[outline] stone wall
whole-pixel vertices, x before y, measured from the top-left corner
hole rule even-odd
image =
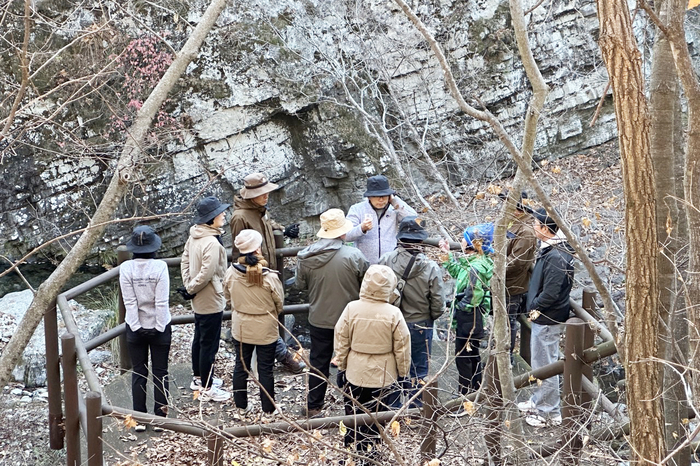
[[[420,36],[392,2],[374,0],[367,2],[312,0],[253,0],[228,7],[166,108],[178,137],[164,137],[148,151],[154,156],[118,212],[119,217],[178,212],[190,206],[189,215],[165,217],[154,224],[164,238],[164,255],[179,254],[191,220],[191,203],[197,196],[213,194],[230,201],[248,172],[263,171],[283,188],[271,195],[271,215],[282,223],[302,221],[302,233],[314,232],[317,215],[331,206],[346,209],[361,198],[366,176],[381,172],[389,173],[404,198],[416,199],[405,180],[397,179],[384,145],[389,141],[424,195],[439,190],[424,161],[428,155],[455,186],[477,178],[499,176],[510,171],[507,153],[485,125],[462,114],[446,90],[441,70]],[[5,182],[0,185],[0,253],[14,258],[56,235],[84,226],[104,190],[121,143],[110,108],[129,108],[128,81],[116,71],[103,80],[101,90],[69,105],[61,92],[20,114],[13,132],[19,141],[6,151],[0,173]],[[588,126],[608,79],[598,51],[594,0],[548,2],[530,15],[530,39],[537,61],[551,89],[537,140],[536,159],[566,156],[615,138],[615,123],[609,95],[596,125]],[[499,117],[514,141],[520,143],[523,117],[531,94],[510,26],[507,0],[434,0],[419,3],[418,13],[443,45],[465,97],[475,106],[482,104]],[[197,22],[207,2],[170,0],[160,9],[139,2],[120,4],[107,1],[90,10],[75,10],[71,1],[47,0],[35,3],[40,13],[62,23],[51,37],[37,23],[36,40],[57,49],[79,37],[80,32],[96,28],[100,31],[68,48],[63,63],[42,69],[43,92],[71,77],[71,65],[103,66],[131,40],[157,30],[176,51],[181,47],[192,24]],[[133,224],[112,225],[94,251],[93,262],[106,261]],[[60,258],[73,240],[56,243],[35,260]],[[12,59],[1,59],[0,74],[17,71]],[[37,117],[53,117],[54,124],[37,124]]]

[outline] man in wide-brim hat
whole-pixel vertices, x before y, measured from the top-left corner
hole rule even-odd
[[[399,224],[405,217],[417,215],[416,211],[397,196],[395,191],[391,188],[388,179],[382,175],[377,175],[367,179],[367,188],[364,194],[367,200],[353,205],[349,210],[347,218],[353,223],[353,229],[346,234],[346,240],[355,243],[372,265],[377,263],[382,255],[395,250],[397,242],[396,237]]]
[[[243,230],[254,230],[261,234],[263,239],[261,246],[262,255],[267,262],[270,269],[277,270],[278,266],[275,251],[274,230],[282,230],[287,237],[298,237],[298,224],[289,225],[286,229],[270,219],[267,213],[267,206],[269,198],[269,194],[280,187],[276,184],[271,182],[264,174],[255,172],[246,176],[243,181],[244,185],[234,202],[235,209],[230,222],[231,233],[234,238]],[[296,359],[280,336],[276,345],[275,359],[288,370],[294,373],[301,373],[306,366],[304,362]],[[241,254],[235,243],[232,247],[232,259],[234,263]]]
[[[308,317],[311,341],[309,361],[311,365],[308,382],[309,388],[307,404],[302,413],[310,417],[318,416],[323,408],[333,349],[334,328],[345,306],[351,301],[358,299],[361,283],[369,263],[358,249],[344,245],[345,235],[354,227],[340,209],[331,209],[320,215],[321,227],[317,234],[320,240],[301,251],[298,255],[296,274],[296,287],[302,290],[308,290],[309,308]]]

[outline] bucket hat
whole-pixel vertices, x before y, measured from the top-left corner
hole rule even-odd
[[[133,253],[149,253],[156,252],[160,247],[162,243],[161,239],[151,227],[143,225],[135,227],[130,238],[126,244],[127,250]]]
[[[491,223],[481,224],[468,227],[464,232],[463,235],[470,249],[474,249],[473,240],[480,239],[482,243],[481,247],[483,252],[490,254],[494,253],[494,250],[492,246],[493,240],[494,225]]]
[[[552,234],[556,234],[559,229],[559,227],[553,218],[549,216],[549,215],[543,207],[540,208],[532,212],[532,216],[540,223],[546,226]]]
[[[231,206],[228,204],[222,203],[215,197],[211,196],[203,199],[199,202],[196,208],[197,214],[195,221],[196,224],[206,224],[212,220],[221,213]]]
[[[262,236],[258,231],[250,229],[244,229],[237,235],[235,239],[234,244],[241,254],[248,254],[253,252],[257,250],[261,245],[263,240]]]
[[[370,177],[367,181],[367,189],[364,194],[364,197],[379,197],[392,195],[397,193],[392,189],[390,187],[389,182],[387,178],[383,175],[377,175]]]
[[[351,221],[347,220],[342,210],[338,209],[329,209],[329,210],[321,214],[320,218],[321,222],[321,229],[317,232],[317,236],[321,238],[334,239],[339,237],[347,233],[354,227]]]
[[[398,232],[396,236],[397,240],[401,242],[413,243],[414,242],[421,242],[428,238],[428,234],[421,224],[420,220],[415,216],[411,216],[403,219],[400,223],[398,228]]]
[[[243,199],[251,199],[278,189],[278,185],[269,181],[262,173],[253,173],[248,175],[244,179],[244,187],[240,190],[240,194]]]

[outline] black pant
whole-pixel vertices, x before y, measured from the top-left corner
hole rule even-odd
[[[148,362],[149,350],[151,357],[151,368],[153,376],[154,392],[154,414],[158,416],[166,416],[169,396],[168,365],[169,354],[171,343],[171,326],[167,325],[162,333],[154,329],[141,329],[135,332],[126,324],[126,338],[133,369],[132,376],[132,387],[133,411],[146,412],[148,369]]]
[[[455,312],[455,318],[457,322],[455,346],[455,353],[456,365],[458,372],[459,389],[461,394],[467,394],[479,388],[482,378],[482,368],[479,351],[480,339],[483,338],[483,327],[481,311],[477,309],[476,311],[468,312],[459,311]]]
[[[215,314],[199,314],[195,313],[195,327],[194,336],[192,344],[192,368],[194,377],[201,377],[202,385],[206,389],[210,388],[214,375],[213,369],[215,358],[219,348],[223,311]]]
[[[274,382],[273,369],[275,358],[275,350],[277,345],[277,341],[266,345],[256,345],[238,342],[234,339],[234,345],[236,349],[236,360],[233,377],[233,383],[234,399],[236,407],[241,408],[246,408],[248,404],[247,395],[247,386],[248,374],[251,369],[251,362],[253,351],[257,353],[258,374],[260,383],[264,389],[260,391],[262,408],[265,413],[271,413],[275,410],[274,401]]]
[[[511,338],[511,343],[510,352],[513,352],[515,343],[518,326],[517,319],[519,315],[525,312],[525,304],[527,293],[512,295],[507,295],[507,310],[509,319]]]
[[[327,386],[326,380],[330,373],[330,362],[332,358],[333,351],[334,333],[334,329],[325,329],[309,325],[310,331],[311,344],[309,360],[311,365],[308,375],[309,395],[308,393],[307,407],[310,409],[320,409],[323,407]],[[323,378],[318,374],[323,374]]]
[[[355,403],[359,403],[370,412],[375,413],[389,410],[395,404],[396,400],[400,395],[400,390],[394,385],[388,387],[376,388],[359,387],[349,382],[345,382],[344,387],[344,409],[346,415],[365,414],[364,411]],[[372,447],[381,438],[377,425],[373,423],[367,425],[357,426],[354,428],[348,428],[344,437],[344,443],[346,447],[351,446],[354,442],[356,451],[374,451],[377,449]]]

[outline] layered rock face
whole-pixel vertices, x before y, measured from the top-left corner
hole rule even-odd
[[[464,116],[448,93],[442,72],[422,37],[392,2],[372,0],[366,2],[314,0],[254,0],[229,6],[154,126],[158,127],[147,150],[153,156],[116,216],[121,217],[186,212],[152,222],[164,240],[163,256],[180,254],[192,217],[192,204],[197,198],[213,194],[231,203],[246,173],[262,171],[283,187],[270,195],[270,213],[280,224],[302,221],[302,234],[316,231],[318,214],[331,207],[346,209],[361,198],[367,175],[386,172],[402,196],[417,205],[414,184],[425,196],[440,189],[427,162],[428,157],[454,186],[476,178],[501,176],[512,168],[506,150],[483,123]],[[76,90],[71,80],[88,71],[102,72],[80,90],[79,99],[60,90],[19,112],[12,134],[18,140],[6,148],[0,171],[5,182],[0,185],[0,253],[15,259],[51,237],[85,226],[108,181],[131,117],[152,86],[147,78],[172,50],[178,50],[206,7],[206,1],[170,1],[158,8],[148,3],[100,3],[99,8],[75,10],[72,2],[49,0],[36,3],[37,12],[54,22],[51,28],[36,23],[36,42],[51,50],[65,50],[37,74],[33,98],[59,86]],[[542,118],[535,159],[565,156],[615,138],[615,124],[609,96],[594,127],[588,127],[608,80],[598,49],[595,1],[567,1],[550,3],[530,13],[530,39],[536,59],[551,90]],[[476,108],[483,105],[497,116],[518,146],[531,89],[522,68],[509,19],[508,2],[495,0],[462,1],[434,0],[420,3],[417,11],[441,44],[464,95]],[[134,225],[128,222],[112,225],[95,249],[93,260],[107,259]],[[73,241],[69,238],[46,249],[47,258],[60,257]],[[16,62],[3,58],[1,73],[18,75]],[[395,175],[398,161],[411,181]],[[122,57],[137,57],[127,64]]]

